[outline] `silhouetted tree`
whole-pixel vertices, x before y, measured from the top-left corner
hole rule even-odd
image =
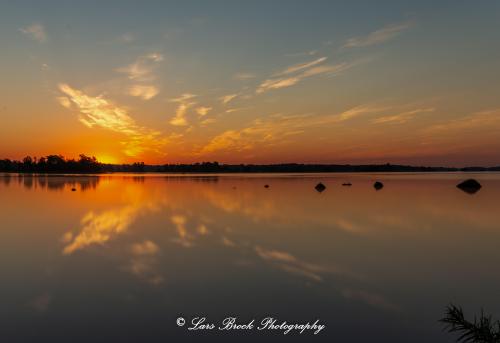
[[[500,342],[500,321],[496,320],[493,320],[491,315],[485,315],[482,309],[479,318],[475,317],[473,322],[466,320],[462,308],[451,304],[447,306],[445,316],[445,317],[439,321],[444,324],[448,332],[455,332],[461,335],[457,338],[457,342],[497,343]]]
[[[132,164],[132,171],[135,172],[144,172],[145,170],[145,166],[144,162],[137,162]]]

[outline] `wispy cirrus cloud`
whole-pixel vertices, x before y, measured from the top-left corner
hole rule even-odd
[[[318,52],[318,50],[312,50],[308,51],[300,52],[286,54],[284,55],[288,57],[303,56],[312,56],[317,54]]]
[[[477,140],[489,140],[492,138],[496,139],[500,133],[500,109],[489,109],[472,113],[461,118],[445,121],[431,125],[423,130],[422,133],[424,136],[428,137],[427,141],[432,142],[440,141],[459,136],[467,135],[477,137]],[[470,142],[467,143],[470,147]]]
[[[327,60],[327,57],[321,57],[317,59],[312,61],[293,65],[288,67],[284,70],[280,72],[275,74],[274,76],[279,76],[291,74],[300,71],[314,66],[318,64],[322,63]]]
[[[291,78],[277,79],[269,79],[262,82],[259,86],[256,91],[257,94],[263,93],[270,90],[284,88],[292,86],[298,83],[301,79],[297,77],[289,77]]]
[[[383,106],[369,105],[361,105],[350,109],[343,112],[338,115],[331,118],[331,122],[341,122],[352,119],[361,115],[376,113],[379,113],[386,110],[390,109],[390,107]]]
[[[331,65],[319,65],[326,61],[327,57],[322,57],[309,62],[293,65],[278,73],[272,76],[284,76],[282,77],[278,77],[265,80],[256,88],[256,93],[259,94],[272,90],[289,87],[297,84],[304,79],[318,75],[330,75],[330,76],[350,68],[360,62],[355,62],[349,63],[345,62]]]
[[[359,278],[359,276],[351,272],[332,265],[328,266],[321,265],[304,261],[285,251],[267,249],[259,246],[255,246],[255,252],[260,258],[272,264],[276,267],[284,271],[292,274],[310,279],[317,282],[321,282],[326,274],[332,274],[346,276],[355,278]]]
[[[38,41],[40,43],[44,43],[47,39],[47,35],[44,26],[40,24],[36,23],[33,24],[23,28],[21,28],[18,30],[29,36],[34,40]]]
[[[385,116],[377,118],[371,121],[373,122],[371,123],[378,124],[382,124],[389,123],[396,124],[394,123],[400,124],[405,123],[414,118],[417,114],[434,112],[436,108],[418,108],[420,109],[416,109],[408,111],[403,112],[398,114]]]
[[[122,142],[124,147],[123,152],[129,156],[136,156],[145,151],[154,151],[159,152],[158,148],[162,146],[166,143],[160,136],[160,132],[144,127],[138,125],[125,108],[114,104],[109,100],[100,95],[96,97],[85,94],[83,91],[73,88],[67,84],[61,83],[58,88],[65,96],[56,98],[60,104],[67,108],[76,108],[79,112],[79,121],[89,128],[98,127],[106,129],[123,134],[128,138]]]
[[[213,153],[219,151],[227,151],[238,152],[251,150],[258,146],[260,147],[290,143],[290,139],[305,132],[309,129],[317,127],[341,127],[351,120],[358,119],[360,125],[372,124],[371,117],[378,115],[382,115],[399,110],[402,107],[396,106],[383,106],[375,104],[367,104],[354,107],[341,112],[327,115],[315,115],[310,113],[294,115],[275,114],[263,119],[257,119],[252,122],[246,127],[239,129],[234,129],[225,131],[211,139],[199,152],[200,155]],[[402,112],[403,116],[413,115],[432,110],[430,109],[417,109]]]
[[[310,115],[286,116],[278,114],[266,119],[255,119],[249,126],[239,129],[226,130],[213,138],[200,150],[199,155],[208,154],[219,151],[229,151],[238,152],[247,151],[254,148],[258,145],[270,145],[284,143],[287,137],[302,133],[301,129],[311,117]]]
[[[228,94],[220,97],[219,99],[222,103],[222,104],[226,105],[227,104],[236,98],[239,94],[237,93],[235,94]]]
[[[411,22],[404,22],[404,23],[388,25],[381,29],[372,32],[365,36],[354,37],[347,40],[343,47],[346,48],[351,48],[364,47],[379,44],[387,41],[397,36],[406,29],[410,28],[414,24]]]

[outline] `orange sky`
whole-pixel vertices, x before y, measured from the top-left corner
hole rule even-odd
[[[381,6],[377,15],[369,11],[361,15],[353,6],[322,3],[312,10],[305,3],[295,8],[281,8],[281,17],[274,17],[272,9],[252,4],[180,6],[158,4],[146,10],[144,17],[125,4],[119,16],[109,19],[115,8],[111,4],[99,9],[82,6],[73,10],[57,8],[49,2],[45,6],[54,10],[41,12],[15,4],[3,4],[0,10],[0,38],[10,47],[2,53],[0,88],[0,158],[20,159],[26,155],[38,156],[55,153],[74,158],[83,152],[107,163],[144,161],[151,164],[208,161],[228,163],[270,163],[293,162],[320,163],[403,163],[425,165],[500,165],[500,103],[498,99],[500,70],[499,47],[493,43],[500,22],[494,8],[421,4],[395,7]],[[90,27],[78,16],[79,12],[94,16],[95,23]]]

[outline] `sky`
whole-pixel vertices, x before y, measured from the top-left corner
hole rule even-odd
[[[82,153],[95,156],[105,163],[128,163],[142,161],[152,164],[216,161],[223,163],[396,163],[445,166],[500,165],[500,1],[277,1],[2,1],[0,5],[0,158],[20,159],[27,155],[38,156],[53,154],[75,157]]]

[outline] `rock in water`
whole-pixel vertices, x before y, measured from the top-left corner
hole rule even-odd
[[[315,189],[319,192],[323,192],[326,188],[326,186],[320,182],[321,183],[318,183],[315,187]]]
[[[342,186],[351,186],[353,185],[349,182],[345,183],[343,183]]]
[[[266,188],[269,188],[269,185],[267,184],[263,186]]]
[[[72,192],[76,191],[76,188],[72,188],[71,191],[74,191]]]
[[[480,190],[482,186],[481,185],[477,180],[473,179],[468,179],[458,184],[457,187],[463,191],[470,194],[473,194]]]
[[[375,189],[378,190],[382,189],[384,186],[382,182],[376,181],[373,186],[374,186]]]

